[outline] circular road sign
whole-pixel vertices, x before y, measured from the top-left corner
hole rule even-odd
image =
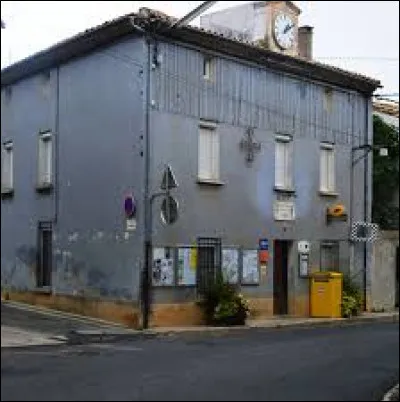
[[[178,218],[178,204],[177,200],[173,197],[172,196],[168,196],[163,199],[161,206],[161,218],[164,224],[168,224],[169,225],[175,223]]]

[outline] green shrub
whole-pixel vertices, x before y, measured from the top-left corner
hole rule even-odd
[[[206,323],[210,325],[243,325],[247,317],[249,310],[248,304],[242,295],[238,293],[236,286],[225,281],[220,274],[215,281],[204,294],[200,306],[202,307],[205,317]]]
[[[359,314],[362,308],[362,302],[363,300],[361,291],[359,287],[355,281],[348,275],[343,275],[342,300],[342,316],[347,318],[353,316],[355,316]]]

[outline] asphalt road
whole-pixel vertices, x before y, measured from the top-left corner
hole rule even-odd
[[[287,329],[241,331],[228,335],[194,334],[137,340],[124,343],[71,346],[41,347],[21,349],[2,349],[1,360],[1,400],[184,400],[255,400],[272,401],[285,400],[308,401],[356,401],[380,400],[385,391],[399,381],[399,323],[370,323],[350,325],[342,328]]]

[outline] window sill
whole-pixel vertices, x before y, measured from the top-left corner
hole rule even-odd
[[[1,192],[1,196],[2,200],[4,198],[12,198],[14,194],[14,190],[12,189],[2,189]]]
[[[320,196],[331,197],[338,197],[339,195],[338,193],[329,191],[324,191],[320,190],[319,193]]]
[[[275,186],[274,189],[275,192],[286,194],[290,194],[295,195],[296,191],[295,189],[284,188]]]
[[[53,188],[53,184],[49,183],[44,183],[46,184],[38,184],[35,189],[36,189],[37,192],[42,193],[46,193],[51,192]]]
[[[201,185],[212,186],[223,186],[225,183],[221,181],[212,179],[205,179],[197,178],[197,184]]]

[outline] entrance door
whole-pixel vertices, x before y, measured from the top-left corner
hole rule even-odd
[[[44,287],[51,286],[52,264],[52,227],[51,223],[41,222],[38,229],[38,260],[36,276],[37,282],[37,287]]]
[[[273,303],[274,315],[284,315],[288,314],[288,258],[290,247],[291,242],[286,240],[274,240],[274,265],[273,270],[274,274],[273,285],[273,296],[274,298]]]

